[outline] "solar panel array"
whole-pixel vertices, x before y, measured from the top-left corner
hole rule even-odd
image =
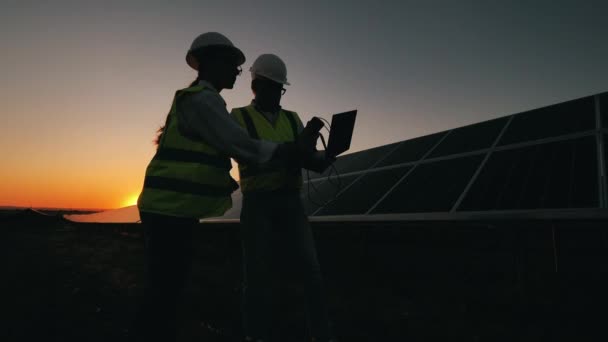
[[[603,143],[608,140],[608,93],[603,93],[421,137],[350,154],[338,158],[335,165],[340,177],[339,187],[335,177],[328,179],[329,169],[323,174],[310,174],[310,181],[306,178],[302,198],[309,215],[318,216],[365,215],[411,213],[464,212],[573,208],[606,208],[606,182],[604,172],[608,166],[608,152]]]
[[[602,126],[604,129],[608,129],[608,92],[600,95],[599,96],[600,100],[600,104],[601,110],[600,108],[601,116]]]

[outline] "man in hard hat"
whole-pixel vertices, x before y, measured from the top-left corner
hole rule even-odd
[[[147,278],[143,301],[135,327],[135,337],[148,341],[154,340],[173,341],[176,337],[176,305],[191,265],[193,231],[200,218],[220,216],[232,206],[231,194],[238,186],[229,173],[231,166],[230,157],[246,161],[255,165],[272,160],[280,164],[292,164],[315,148],[317,133],[306,131],[299,135],[298,143],[284,144],[254,139],[230,117],[220,93],[223,89],[232,89],[246,56],[228,38],[217,32],[209,32],[200,35],[193,42],[186,55],[187,64],[199,73],[190,87],[176,91],[172,106],[157,142],[157,150],[146,170],[143,188],[138,200],[141,221],[145,229]]]
[[[271,282],[274,260],[281,260],[289,256],[294,263],[293,271],[300,276],[306,291],[308,320],[311,336],[317,341],[329,341],[331,337],[322,278],[313,238],[307,216],[301,202],[302,173],[300,165],[293,167],[271,162],[259,166],[238,158],[241,190],[243,194],[241,217],[241,229],[244,269],[243,304],[243,316],[244,332],[249,340],[266,341],[272,333],[271,314]],[[250,69],[252,77],[251,87],[255,97],[249,106],[232,109],[231,114],[249,133],[252,138],[280,142],[294,142],[304,127],[296,112],[286,110],[279,105],[285,90],[284,86],[288,85],[286,65],[277,55],[263,54],[257,58]],[[307,159],[302,163],[305,168],[312,164],[326,168],[332,161],[324,158],[324,153],[316,153],[317,159]]]

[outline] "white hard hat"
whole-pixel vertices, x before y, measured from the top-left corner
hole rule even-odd
[[[189,66],[196,70],[198,70],[199,63],[193,55],[192,52],[205,48],[210,47],[222,47],[227,48],[234,53],[238,65],[242,65],[245,61],[245,57],[242,51],[234,46],[234,44],[225,36],[217,32],[207,32],[200,35],[194,39],[188,52],[186,56],[186,60]]]
[[[285,63],[277,56],[273,54],[262,54],[255,60],[253,64],[249,70],[252,76],[252,80],[256,78],[256,76],[260,76],[285,85],[291,85],[287,80],[287,72]]]

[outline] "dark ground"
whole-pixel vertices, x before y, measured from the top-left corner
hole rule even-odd
[[[331,317],[341,341],[606,341],[608,337],[606,298],[608,261],[606,222],[580,223],[515,222],[499,224],[447,223],[403,224],[314,224],[321,264],[327,284]],[[2,295],[0,341],[120,341],[124,339],[142,289],[143,261],[143,242],[138,225],[78,224],[50,220],[42,222],[0,222],[0,245],[3,275],[0,287]],[[236,225],[202,226],[196,237],[200,246],[181,312],[182,332],[179,341],[223,341],[239,332],[240,248]],[[302,291],[286,275],[274,288],[286,298],[276,305],[280,315],[276,327],[284,341],[303,341],[305,325],[298,295]]]

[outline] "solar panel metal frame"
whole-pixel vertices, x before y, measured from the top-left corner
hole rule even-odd
[[[509,118],[498,135],[487,153],[477,169],[469,182],[455,203],[450,212],[455,212],[462,202],[475,182],[478,176],[481,172],[492,154],[496,149],[499,142],[512,121],[514,116],[510,116]]]
[[[503,130],[507,122],[513,120],[514,115],[507,116],[500,117],[463,126],[454,128],[450,130],[450,136],[446,138],[444,142],[436,147],[434,151],[431,153],[430,157],[433,158],[458,154],[468,152],[477,151],[494,146],[494,143],[498,144],[501,141],[496,142],[496,136],[500,134],[505,135]],[[479,126],[484,127],[485,133],[491,133],[492,128],[498,130],[490,136],[493,140],[489,141],[486,146],[479,146],[479,147],[466,150],[456,151],[448,153],[445,153],[446,145],[449,146],[454,138],[462,138],[462,132],[470,131],[472,129],[479,129]],[[465,139],[474,138],[478,144],[481,138],[471,133]],[[497,127],[492,127],[493,123]]]
[[[352,215],[318,216],[310,217],[310,222],[338,222],[361,223],[387,222],[408,221],[412,222],[419,221],[435,221],[439,222],[456,221],[492,221],[547,220],[563,220],[568,221],[582,219],[599,219],[603,220],[608,219],[608,211],[603,208],[567,208],[563,209],[513,210],[477,211],[449,212],[432,212],[385,214],[361,215]]]
[[[495,222],[540,220],[567,221],[584,219],[597,220],[604,220],[608,219],[608,211],[603,208],[594,208],[572,209],[565,209],[520,210],[482,211],[450,212],[414,213],[388,214],[362,215],[313,216],[308,217],[310,222],[331,222],[350,223],[354,224],[359,223],[363,224],[389,222],[442,222],[465,221]],[[219,217],[201,220],[205,223],[239,223],[240,219],[225,219]]]
[[[504,145],[499,145],[500,140],[508,128],[516,114],[510,115],[508,120],[497,137],[494,143],[490,148],[433,158],[426,159],[432,152],[449,134],[453,129],[448,131],[421,159],[415,162],[409,162],[382,167],[374,170],[373,166],[366,171],[376,171],[410,165],[414,166],[370,208],[364,215],[367,216],[373,216],[378,214],[370,214],[372,210],[415,170],[417,166],[424,163],[456,158],[485,153],[486,155],[484,160],[475,172],[471,180],[450,212],[457,212],[460,205],[487,161],[491,154],[497,151],[509,150],[524,147],[553,142],[563,141],[590,136],[596,136],[598,155],[598,178],[599,190],[604,201],[600,201],[600,208],[606,208],[606,202],[608,198],[606,195],[606,179],[604,171],[604,163],[604,157],[602,152],[603,142],[602,131],[607,129],[602,129],[600,110],[600,94],[593,96],[596,104],[596,127],[592,130],[572,133],[564,135],[532,140]],[[531,209],[532,212],[538,211],[542,209]]]
[[[556,137],[546,138],[538,140],[516,143],[509,145],[496,146],[495,148],[490,148],[451,155],[427,159],[421,158],[419,161],[396,164],[375,169],[371,168],[365,171],[377,171],[406,166],[417,166],[417,165],[458,158],[490,153],[490,151],[494,152],[514,149],[542,144],[546,143],[563,141],[576,139],[577,138],[593,136],[597,133],[595,129],[590,131],[580,132]],[[413,167],[394,187],[390,189],[383,197],[388,196],[388,192],[389,192],[406,178],[414,169]],[[374,209],[375,208],[371,208],[368,213]],[[432,153],[432,149],[428,151]],[[440,140],[437,144],[441,142]]]
[[[395,146],[387,151],[386,153],[381,155],[376,161],[372,163],[368,166],[364,168],[353,171],[341,173],[340,175],[348,175],[360,173],[373,168],[385,159],[402,144],[406,142],[407,140],[401,141],[378,146],[365,150],[358,151],[343,155],[337,157],[337,162],[341,162],[341,158],[348,158],[355,154],[359,153],[363,154],[372,150],[378,149],[389,146],[394,144]],[[327,178],[326,173],[329,174],[330,170],[329,168],[320,174],[312,171],[304,170],[305,172],[309,172],[307,176],[309,176],[311,181],[316,180],[323,180]],[[338,168],[335,169],[338,170]]]
[[[438,141],[442,139],[444,135],[449,134],[450,130],[444,131],[434,133],[406,140],[400,142],[398,146],[389,153],[375,164],[374,167],[380,169],[384,167],[391,167],[389,166],[405,163],[413,163],[421,160],[428,150],[435,147]],[[414,141],[418,140],[427,139],[433,136],[438,136],[438,139],[432,144],[428,146],[426,150],[422,151],[419,157],[415,159],[411,159],[397,163],[395,162],[381,166],[378,166],[385,163],[387,159],[392,158],[394,153],[396,153],[405,145],[409,144]]]
[[[540,147],[554,143],[567,142],[572,142],[586,138],[594,142],[593,146],[597,149],[595,142],[595,138],[594,131],[586,131],[588,132],[567,135],[550,139],[541,139],[538,143],[528,144],[525,146],[517,146],[513,147],[505,146],[499,146],[492,152],[515,151],[531,147]],[[501,209],[487,210],[488,212],[493,211],[516,210],[522,210],[537,211],[546,210],[549,208],[537,208],[533,209]],[[599,197],[596,197],[597,205],[590,207],[582,207],[577,209],[591,208],[600,208]],[[551,208],[556,210],[567,209],[576,209],[575,207],[566,207],[562,208]],[[468,212],[479,211],[477,210],[466,210],[458,210],[458,212]],[[596,186],[599,187],[599,184],[596,179]],[[597,163],[597,156],[593,161]],[[468,198],[466,193],[464,199]]]
[[[421,162],[433,152],[450,133],[453,130],[449,130],[446,134],[443,135],[439,141],[422,156],[421,159],[415,162],[394,165],[391,167],[405,166],[408,164],[413,164],[413,167],[400,179],[382,196],[380,198],[375,204],[371,206],[365,214],[365,215],[369,215],[369,213],[373,210],[405,179],[414,171]]]
[[[601,98],[602,94],[594,95],[595,105],[596,133],[596,139],[598,159],[598,187],[600,208],[606,208],[608,205],[608,199],[605,169],[604,151],[602,150],[606,148],[604,141],[604,138],[602,133],[603,129],[602,127]],[[603,109],[608,111],[608,108]]]
[[[339,200],[339,196],[365,177],[375,172],[381,172],[386,170],[402,168],[400,167],[395,167],[393,168],[379,168],[375,169],[371,168],[363,172],[356,178],[336,194],[336,200]],[[327,206],[321,206],[310,216],[317,216],[315,215],[319,213]],[[334,216],[332,215],[322,215],[325,216]],[[352,173],[348,175],[352,175],[355,173]],[[377,162],[380,163],[381,159]],[[407,167],[406,165],[404,168]]]

